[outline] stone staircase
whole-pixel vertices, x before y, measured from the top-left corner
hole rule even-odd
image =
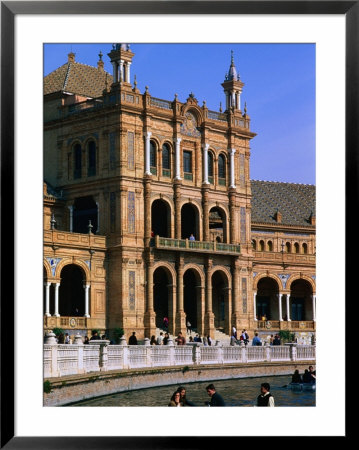
[[[214,338],[212,338],[212,345],[214,345],[217,339],[220,342],[225,345],[229,345],[230,343],[230,336],[221,331],[216,329],[215,331]],[[197,333],[196,331],[192,331],[192,333],[190,334],[186,332],[184,336],[185,336],[187,343],[189,340],[190,335],[194,338]],[[160,328],[156,328],[156,339],[160,334],[160,332],[163,332],[163,336],[165,335],[166,331]],[[175,338],[178,336],[173,336],[171,333],[170,336],[172,339],[175,344]]]

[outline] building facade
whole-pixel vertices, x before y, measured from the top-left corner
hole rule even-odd
[[[258,330],[289,330],[313,333],[315,325],[315,186],[250,180],[250,141],[257,135],[250,129],[250,118],[241,104],[241,95],[244,85],[236,69],[233,56],[223,84],[226,104],[225,112],[209,111],[204,101],[201,106],[192,92],[184,103],[176,97],[170,101],[152,97],[147,86],[143,94],[131,81],[130,70],[134,55],[127,44],[114,44],[109,56],[113,67],[112,75],[105,72],[101,53],[97,68],[77,63],[73,53],[68,54],[68,62],[44,78],[44,161],[45,173],[44,196],[44,318],[45,330],[57,326],[86,333],[95,328],[112,333],[115,328],[123,328],[127,337],[135,330],[139,338],[154,336],[162,325],[164,316],[169,318],[169,333],[185,332],[187,319],[200,334],[214,335],[217,329],[229,335],[233,324],[237,329]]]

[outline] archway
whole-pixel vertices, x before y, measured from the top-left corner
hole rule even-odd
[[[81,268],[74,264],[68,264],[61,271],[61,282],[59,290],[59,312],[60,316],[84,316],[85,312],[85,295],[84,284],[85,276]]]
[[[161,199],[156,199],[158,200],[153,201],[151,208],[151,219],[152,231],[154,235],[158,235],[162,237],[171,237],[171,216],[170,207],[167,202]]]
[[[88,225],[90,220],[93,227],[91,231],[95,234],[97,232],[98,222],[98,214],[97,205],[92,196],[88,196],[75,199],[73,211],[73,232],[80,233],[88,233],[89,231]]]
[[[279,288],[277,282],[273,279],[269,277],[265,277],[258,281],[256,303],[256,314],[259,321],[264,315],[267,320],[279,320],[279,309],[278,300]]]
[[[46,312],[46,290],[47,276],[47,272],[45,267],[43,267],[43,314],[47,313]],[[50,307],[50,302],[49,305]],[[50,295],[50,292],[49,293]]]
[[[170,301],[172,298],[170,289],[173,288],[169,285],[171,285],[170,277],[166,269],[162,267],[158,267],[154,272],[153,277],[153,288],[154,308],[156,315],[156,326],[162,329],[163,325],[163,318],[165,317],[169,318],[173,316],[173,310],[172,303],[170,306]]]
[[[313,320],[313,307],[312,298],[313,292],[312,287],[309,282],[303,279],[297,279],[291,284],[290,305],[290,315],[291,320],[296,321],[306,321]]]
[[[226,275],[222,271],[218,270],[212,275],[212,308],[214,315],[214,322],[215,328],[223,329],[224,332],[228,332],[230,325],[230,317],[228,292],[228,280]]]
[[[198,211],[196,207],[189,203],[187,203],[182,206],[181,213],[181,239],[189,239],[192,233],[196,240],[200,240],[199,231],[199,222]]]
[[[218,242],[222,242],[227,243],[227,236],[226,217],[224,211],[217,207],[210,208],[209,217],[209,226],[210,240],[212,241],[216,240]]]
[[[188,269],[184,274],[183,280],[184,290],[183,299],[184,297],[184,311],[186,315],[186,321],[189,321],[191,323],[192,329],[198,330],[198,328],[201,328],[202,313],[201,309],[200,286],[201,284],[199,275],[196,271],[192,269]]]

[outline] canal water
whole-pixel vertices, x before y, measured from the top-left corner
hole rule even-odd
[[[315,406],[315,391],[305,391],[297,392],[283,387],[290,382],[292,376],[275,376],[273,377],[261,377],[213,381],[217,392],[221,394],[225,401],[227,406],[235,406],[250,407],[254,405],[255,400],[260,392],[260,387],[261,383],[266,382],[270,384],[272,394],[275,400],[275,406]],[[124,392],[96,398],[72,404],[71,406],[94,406],[98,407],[103,406],[167,406],[172,395],[179,385],[170,385],[172,386],[156,387],[128,392]],[[207,381],[180,385],[185,387],[187,392],[187,398],[196,404],[196,406],[205,406],[205,402],[210,400],[204,388],[212,382]]]

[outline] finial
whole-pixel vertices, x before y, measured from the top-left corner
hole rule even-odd
[[[52,213],[52,216],[50,221],[51,229],[52,230],[56,229],[55,228],[56,222],[54,213]]]
[[[98,53],[99,59],[101,62],[102,60],[103,55],[101,49],[99,55]]]
[[[189,95],[190,98],[195,98],[195,96],[192,91]]]
[[[176,102],[178,99],[178,95],[179,94],[175,93],[175,98]]]
[[[219,110],[222,114],[222,102],[220,102],[220,105]]]
[[[206,108],[206,102],[204,99],[203,104],[203,108]]]
[[[88,229],[89,230],[88,233],[91,234],[92,234],[92,230],[93,226],[91,222],[91,220],[89,220]]]
[[[245,101],[244,110],[245,116],[247,112],[247,105]]]
[[[231,64],[234,64],[234,53],[232,49],[231,52]]]
[[[149,87],[147,86],[145,86],[145,92],[148,93],[148,91]]]
[[[137,87],[137,82],[136,73],[134,76],[134,85],[136,89]]]

